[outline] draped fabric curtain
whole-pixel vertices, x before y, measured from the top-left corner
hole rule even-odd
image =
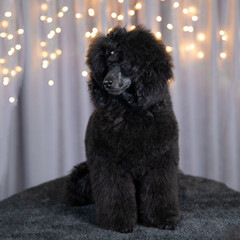
[[[240,58],[240,4],[239,0],[138,0],[17,0],[0,0],[0,200],[16,192],[68,173],[74,165],[85,160],[84,139],[87,122],[93,108],[90,102],[87,87],[87,76],[88,70],[85,64],[85,57],[88,44],[97,32],[107,33],[113,26],[120,25],[130,29],[139,24],[143,24],[153,31],[157,38],[161,38],[167,46],[167,51],[171,51],[174,63],[174,80],[170,85],[174,108],[179,123],[180,135],[180,168],[186,173],[205,177],[221,181],[236,190],[240,190],[240,106],[240,82],[239,78]]]

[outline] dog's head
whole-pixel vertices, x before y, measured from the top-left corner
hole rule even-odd
[[[172,65],[170,55],[166,52],[164,44],[155,38],[153,34],[142,26],[138,26],[134,30],[127,32],[125,28],[116,27],[106,36],[100,35],[93,40],[89,48],[87,56],[87,63],[90,69],[90,81],[89,86],[92,97],[95,103],[99,107],[106,107],[112,99],[124,101],[131,106],[146,108],[161,101],[167,88],[167,80],[172,77]]]

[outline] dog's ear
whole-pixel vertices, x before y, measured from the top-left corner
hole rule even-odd
[[[172,63],[172,59],[170,55],[166,52],[166,48],[164,44],[160,41],[154,39],[155,43],[151,46],[148,47],[152,55],[146,57],[146,64],[141,73],[136,85],[136,89],[138,100],[138,106],[142,107],[142,108],[146,109],[152,105],[159,103],[163,100],[168,90],[168,80],[173,77],[172,68],[173,67]],[[149,55],[149,51],[148,54]]]
[[[106,48],[108,43],[106,42],[108,41],[104,35],[99,35],[95,38],[94,38],[90,44],[87,54],[86,58],[86,62],[90,70],[90,76],[89,83],[88,83],[90,95],[95,106],[99,108],[103,108],[108,104],[110,100],[108,95],[104,89],[102,84],[103,80],[106,75],[107,71],[106,58]]]
[[[94,72],[95,76],[95,78],[100,80],[103,79],[106,74],[107,69],[106,64],[106,40],[105,36],[101,35],[99,35],[95,38],[94,38],[90,44],[86,57],[86,62],[91,72]]]

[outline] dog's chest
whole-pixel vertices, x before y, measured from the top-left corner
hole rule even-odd
[[[101,131],[101,135],[104,139],[105,143],[110,146],[114,146],[116,154],[127,155],[128,157],[132,155],[134,156],[138,155],[149,154],[156,148],[159,146],[164,133],[161,129],[161,127],[155,117],[149,113],[145,114],[124,113],[122,114],[117,113],[102,117],[99,123],[99,131]]]

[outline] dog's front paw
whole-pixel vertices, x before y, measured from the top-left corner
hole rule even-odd
[[[161,220],[161,224],[157,227],[164,230],[175,230],[178,220],[178,217],[176,216],[173,216],[169,217],[163,220]]]
[[[133,232],[133,228],[134,227],[130,226],[128,227],[127,227],[116,229],[116,231],[123,233],[128,233]]]

